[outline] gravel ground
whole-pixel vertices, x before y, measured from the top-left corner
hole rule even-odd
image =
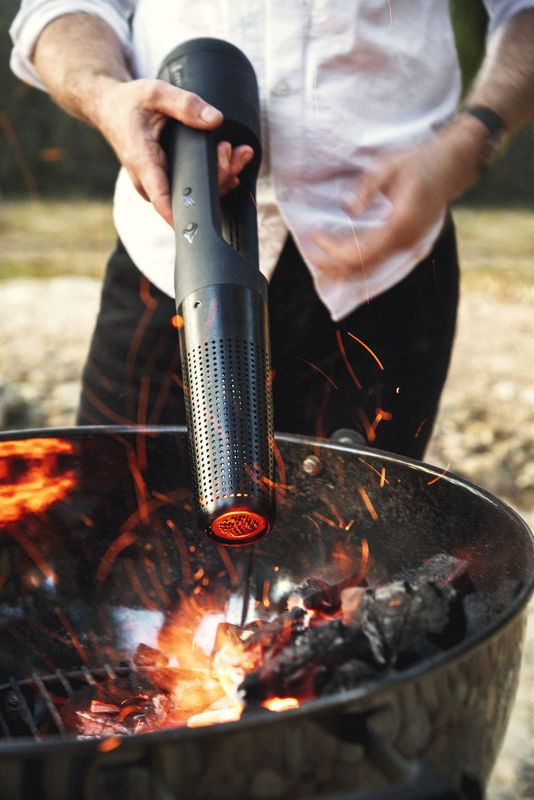
[[[456,347],[436,429],[426,460],[460,473],[504,499],[534,528],[534,318],[532,289],[504,293],[497,284],[490,292],[477,290],[475,281],[468,281],[462,299]],[[72,425],[79,391],[79,373],[96,313],[100,289],[98,282],[87,278],[57,278],[47,281],[17,279],[0,285],[3,309],[10,309],[0,319],[0,428]],[[534,600],[530,606],[529,623],[520,686],[507,735],[488,790],[487,800],[534,800]]]

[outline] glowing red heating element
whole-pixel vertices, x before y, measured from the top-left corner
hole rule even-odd
[[[220,542],[232,545],[244,545],[256,541],[266,535],[270,529],[269,521],[263,515],[249,509],[233,509],[220,515],[211,522],[208,535]]]

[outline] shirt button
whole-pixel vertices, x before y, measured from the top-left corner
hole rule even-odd
[[[272,90],[274,95],[279,96],[285,96],[289,95],[290,91],[290,87],[289,83],[285,80],[280,80],[275,86]]]

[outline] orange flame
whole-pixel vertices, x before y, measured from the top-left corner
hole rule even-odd
[[[24,440],[0,442],[0,524],[22,519],[25,515],[40,513],[57,501],[65,497],[76,483],[73,469],[66,470],[60,465],[59,458],[64,455],[73,455],[73,443],[57,438],[36,438]]]

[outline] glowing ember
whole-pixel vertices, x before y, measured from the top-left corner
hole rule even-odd
[[[298,699],[290,697],[284,698],[275,697],[265,701],[262,705],[269,710],[275,712],[279,712],[293,708],[297,708],[300,704]]]
[[[70,441],[54,438],[37,438],[17,441],[0,442],[0,523],[11,522],[22,518],[26,515],[40,513],[54,503],[64,498],[76,484],[74,470],[66,470],[60,462],[62,456],[72,455],[74,446]]]

